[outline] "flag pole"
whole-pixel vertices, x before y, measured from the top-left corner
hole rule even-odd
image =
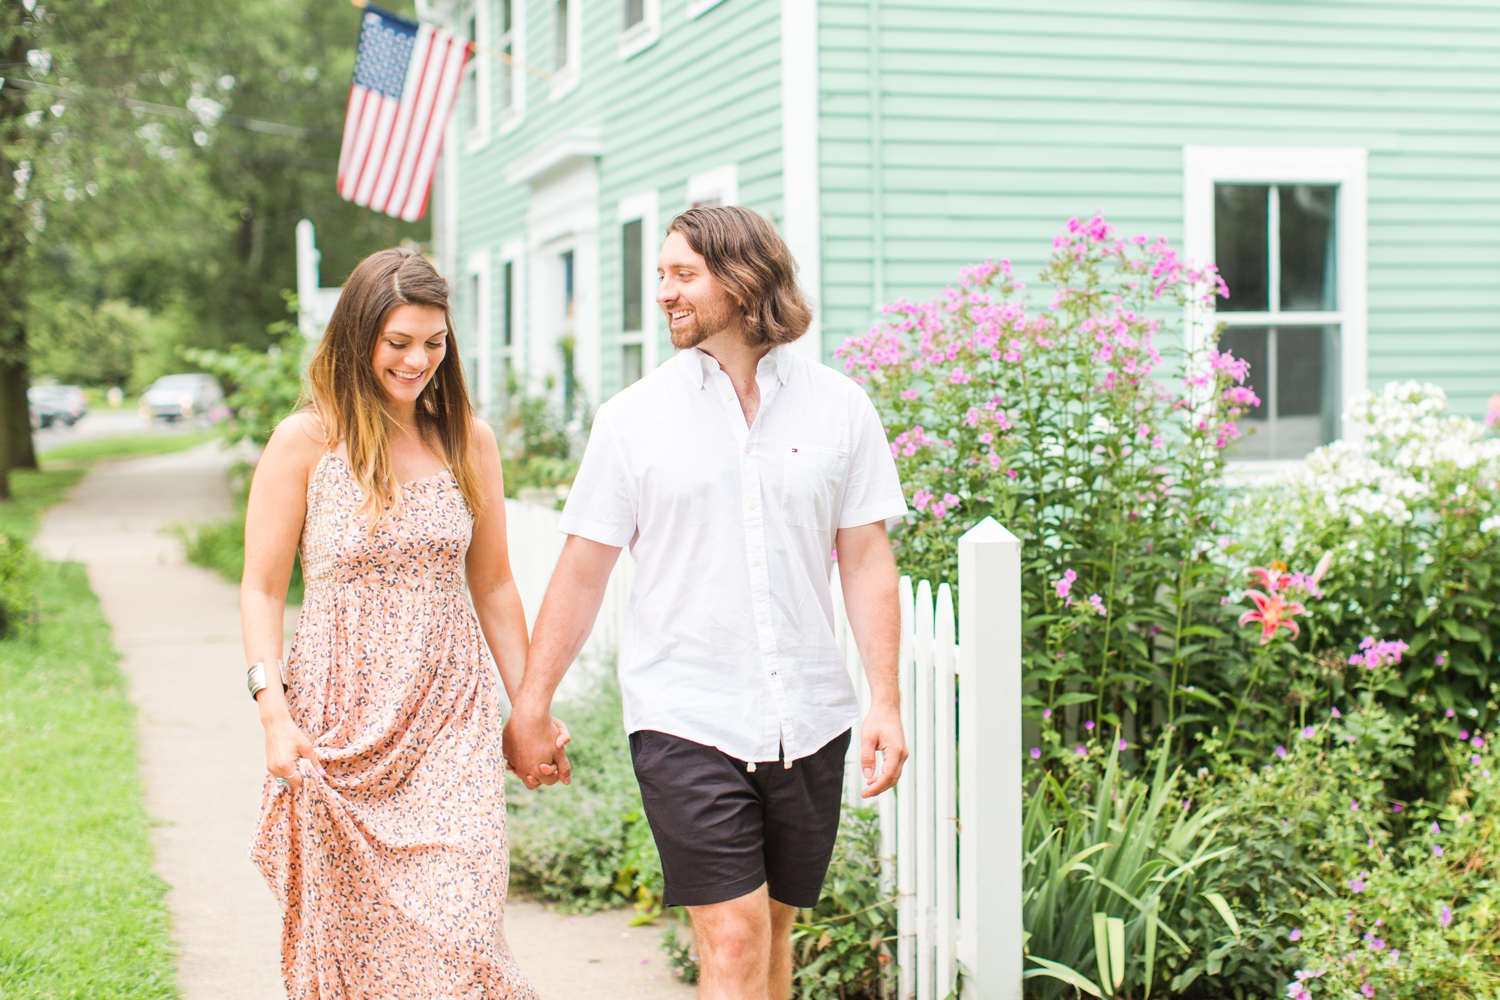
[[[549,82],[553,80],[554,74],[528,63],[522,62],[505,53],[489,48],[471,40],[470,44],[474,47],[475,51],[513,67],[520,68]],[[350,0],[351,4],[357,8],[364,9],[368,6],[370,0]]]

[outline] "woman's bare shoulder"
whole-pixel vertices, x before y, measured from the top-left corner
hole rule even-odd
[[[272,466],[287,470],[309,471],[332,446],[324,424],[312,409],[304,409],[290,415],[277,426],[266,446],[259,465],[264,466],[269,459]]]
[[[471,434],[474,444],[486,449],[494,449],[498,447],[496,435],[489,422],[478,416],[472,416],[471,421]]]

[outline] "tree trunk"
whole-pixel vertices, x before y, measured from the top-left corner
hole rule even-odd
[[[16,165],[9,155],[22,138],[22,119],[28,110],[24,91],[16,87],[0,87],[0,498],[10,497],[9,473],[12,468],[36,468],[26,393],[29,382],[26,342],[26,262],[27,250],[25,205],[12,195]],[[0,0],[0,60],[11,74],[24,72],[29,35],[27,14],[20,0]]]

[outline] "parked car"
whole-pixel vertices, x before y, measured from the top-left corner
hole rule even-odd
[[[224,395],[219,382],[214,376],[200,373],[184,373],[160,377],[142,394],[140,410],[142,417],[171,421],[204,417],[212,419],[222,410]]]
[[[80,387],[71,385],[39,385],[28,388],[27,397],[33,427],[45,428],[59,422],[71,427],[88,412],[85,393]]]

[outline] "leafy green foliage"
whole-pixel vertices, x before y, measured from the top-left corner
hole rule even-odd
[[[237,345],[226,352],[191,350],[183,352],[188,360],[223,379],[229,391],[225,401],[234,413],[225,430],[230,441],[244,440],[263,447],[279,423],[294,411],[303,397],[301,354],[303,346],[299,338],[289,338],[287,349],[275,343],[264,351],[251,351]]]
[[[505,404],[496,433],[500,443],[506,496],[516,497],[523,491],[554,491],[560,502],[577,473],[580,458],[565,410],[569,400],[558,399],[550,377],[540,394],[528,393],[512,371],[508,379]]]
[[[1031,992],[1043,998],[1068,995],[1065,985],[1096,995],[1130,996],[1183,989],[1206,971],[1217,974],[1225,953],[1238,946],[1239,930],[1232,911],[1219,894],[1213,863],[1235,852],[1235,844],[1219,835],[1220,809],[1187,809],[1179,801],[1179,775],[1168,771],[1170,739],[1158,747],[1150,784],[1121,773],[1117,748],[1100,764],[1098,751],[1084,754],[1068,773],[1045,773],[1027,801],[1023,832],[1025,846],[1023,903],[1030,967]],[[1112,957],[1103,947],[1111,920],[1118,921]],[[1092,793],[1092,805],[1080,805],[1078,800]]]
[[[1336,442],[1310,455],[1305,468],[1249,495],[1236,516],[1248,536],[1247,555],[1262,561],[1277,559],[1292,565],[1309,564],[1326,551],[1338,556],[1320,594],[1307,602],[1313,626],[1297,646],[1307,655],[1299,672],[1340,671],[1340,653],[1372,635],[1404,640],[1409,646],[1400,675],[1391,679],[1381,697],[1386,706],[1419,719],[1412,783],[1403,788],[1408,797],[1440,795],[1445,776],[1443,745],[1457,725],[1490,726],[1500,714],[1500,489],[1500,439],[1488,438],[1479,422],[1448,414],[1445,396],[1436,387],[1394,383],[1382,392],[1356,400],[1350,414],[1362,427],[1361,439]],[[1293,674],[1273,693],[1300,703],[1307,687]]]
[[[896,896],[885,888],[881,876],[879,813],[874,807],[855,807],[844,805],[838,835],[819,901],[813,909],[799,911],[792,939],[794,963],[794,995],[801,1000],[879,998],[883,978],[891,968],[896,936]]]

